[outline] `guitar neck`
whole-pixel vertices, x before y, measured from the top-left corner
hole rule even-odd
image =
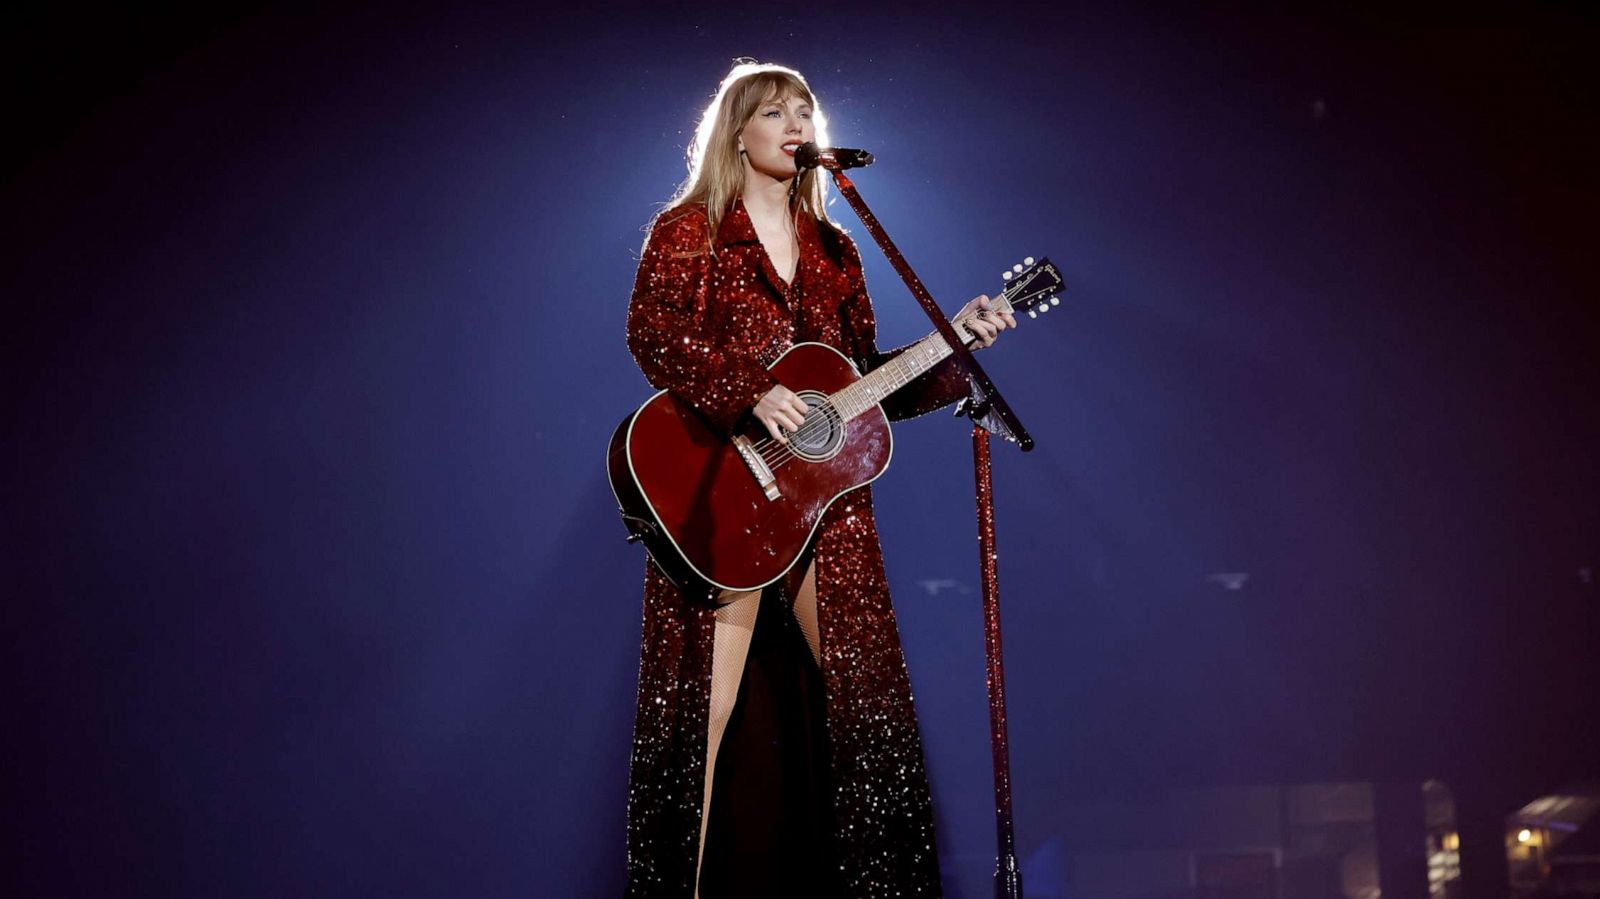
[[[871,408],[947,358],[953,352],[942,335],[936,330],[830,398],[835,409],[846,422]],[[991,301],[991,310],[998,313],[1026,313],[1031,317],[1059,303],[1059,297],[1053,296],[1062,286],[1061,273],[1047,260],[1036,261],[1030,256],[1005,275],[1006,286]],[[950,322],[958,338],[970,344],[975,335],[965,327],[971,316],[962,316]]]
[[[831,399],[835,407],[846,421],[874,406],[951,355],[952,351],[941,333],[933,332],[862,378],[834,395]],[[973,336],[964,326],[964,320],[958,320],[951,323],[959,337],[969,342]]]

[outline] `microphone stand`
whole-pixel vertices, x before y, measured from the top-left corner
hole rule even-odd
[[[969,380],[973,393],[958,404],[956,415],[971,417],[982,589],[987,680],[998,850],[994,882],[996,899],[1023,899],[1022,876],[1016,857],[997,575],[996,535],[991,474],[990,435],[994,433],[1017,444],[1024,452],[1033,449],[1033,442],[1000,393],[951,326],[942,311],[844,173],[843,168],[871,163],[870,153],[843,160],[809,145],[796,154],[798,167],[820,166],[831,173],[836,185],[944,339]]]

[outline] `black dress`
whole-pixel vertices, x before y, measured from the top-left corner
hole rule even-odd
[[[737,697],[718,750],[699,887],[699,899],[744,899],[748,897],[823,897],[840,895],[834,839],[823,679],[781,589],[774,587],[764,590]]]

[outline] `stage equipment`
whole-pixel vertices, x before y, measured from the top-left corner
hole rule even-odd
[[[990,434],[998,434],[1027,452],[1034,443],[993,383],[946,320],[940,309],[842,170],[848,167],[824,151],[808,150],[805,144],[796,154],[797,168],[803,160],[830,171],[841,194],[845,197],[939,332],[953,346],[953,354],[968,376],[973,393],[957,407],[957,415],[972,418],[978,530],[982,579],[986,659],[994,781],[998,854],[994,878],[996,899],[1022,899],[1022,877],[1015,850],[997,572],[996,539],[991,475]],[[1025,273],[1021,264],[1008,273],[1008,281]],[[1050,266],[1050,270],[1059,283],[1059,274]]]

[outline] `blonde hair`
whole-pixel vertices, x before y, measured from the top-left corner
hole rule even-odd
[[[738,148],[739,135],[760,106],[769,101],[798,97],[811,106],[816,143],[827,147],[826,120],[803,76],[797,70],[741,57],[726,76],[699,121],[693,143],[688,147],[688,176],[663,211],[691,204],[703,204],[708,218],[708,246],[712,246],[725,210],[742,191],[745,174]],[[790,189],[791,211],[804,211],[820,222],[832,224],[825,213],[826,182],[819,169],[812,168],[798,175]]]

